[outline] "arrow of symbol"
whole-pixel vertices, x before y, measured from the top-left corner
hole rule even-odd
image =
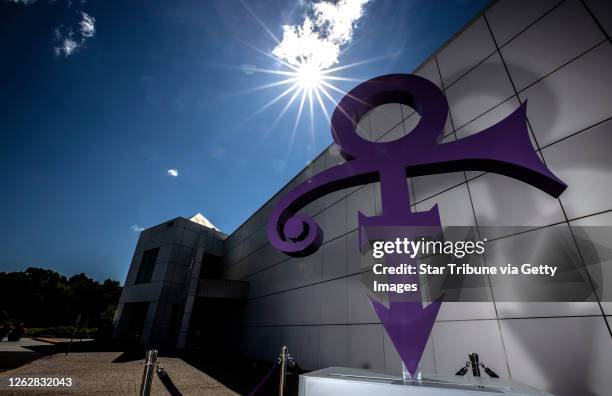
[[[391,274],[387,275],[388,284],[416,284],[418,289],[400,294],[389,290],[388,297],[389,302],[388,307],[370,296],[370,302],[398,353],[408,372],[414,377],[442,303],[442,297],[424,307],[421,295],[420,281],[418,273],[412,274]],[[374,226],[360,227],[360,234],[361,250],[365,249],[368,242],[373,240],[392,241],[405,238],[412,240],[423,237],[439,238],[442,234],[438,212],[436,204],[432,210],[423,214],[418,220],[430,226],[399,226],[394,227]],[[385,255],[384,267],[398,267],[404,264],[411,265],[417,270],[417,261],[409,255],[394,253]],[[359,219],[361,223],[368,223],[377,218],[367,218],[360,214]],[[404,219],[408,223],[413,221]]]
[[[441,305],[441,301],[433,302],[423,309],[422,302],[401,301],[391,302],[389,308],[371,298],[372,305],[400,356],[400,357],[411,376],[415,375],[421,358],[436,319],[439,309]]]

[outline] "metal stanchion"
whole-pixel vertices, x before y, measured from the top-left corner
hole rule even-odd
[[[154,349],[147,350],[142,381],[140,391],[140,396],[149,396],[151,388],[153,373],[155,372],[156,362],[158,355],[158,350]]]
[[[279,392],[279,396],[283,396],[284,394],[286,374],[286,369],[288,350],[287,346],[283,346],[281,349],[281,352],[279,357],[280,361],[280,371]]]
[[[279,355],[274,364],[270,369],[264,378],[249,394],[249,396],[253,396],[257,395],[267,382],[277,367],[280,366],[280,370],[279,375],[280,378],[279,383],[279,390],[278,392],[279,396],[284,396],[285,385],[286,381],[286,369],[288,364],[291,367],[297,367],[297,365],[288,351],[288,347],[283,346]]]
[[[77,333],[82,316],[79,314],[76,319],[75,325],[72,336],[66,350],[65,355],[66,356],[68,356],[69,353],[74,339]]]

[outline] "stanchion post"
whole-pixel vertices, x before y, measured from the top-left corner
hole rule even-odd
[[[286,374],[286,365],[287,361],[288,349],[286,345],[281,348],[281,352],[279,357],[280,361],[280,369],[279,392],[279,396],[283,396],[284,394]]]
[[[151,349],[147,351],[145,360],[143,376],[140,391],[140,396],[149,396],[151,388],[153,374],[155,370],[158,353],[157,349]]]
[[[65,355],[66,356],[68,356],[69,353],[74,339],[78,330],[80,322],[82,317],[81,314],[78,314],[77,319],[76,317],[75,327],[71,338],[66,350]]]

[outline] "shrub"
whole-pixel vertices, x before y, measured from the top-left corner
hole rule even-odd
[[[59,326],[55,327],[31,328],[25,334],[30,337],[50,337],[69,338],[73,335],[75,327],[73,326]],[[75,338],[95,338],[98,331],[98,328],[79,328],[75,334]]]

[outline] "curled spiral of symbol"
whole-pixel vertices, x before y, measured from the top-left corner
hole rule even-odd
[[[284,229],[284,233],[286,237],[294,241],[307,239],[306,238],[316,223],[315,223],[313,218],[309,216],[301,214],[297,214],[290,218],[285,224]]]
[[[274,235],[275,239],[273,245],[289,255],[296,256],[304,256],[312,253],[320,247],[323,237],[323,232],[316,222],[311,216],[304,214],[294,214],[289,217],[284,222],[279,220],[271,222],[268,226],[282,227],[282,230],[278,229],[268,233]],[[284,239],[279,238],[280,235],[284,235]]]
[[[296,214],[288,219],[284,226],[284,233],[287,238],[301,245],[307,246],[315,244],[320,244],[322,237],[322,231],[316,222],[311,216],[303,214]]]

